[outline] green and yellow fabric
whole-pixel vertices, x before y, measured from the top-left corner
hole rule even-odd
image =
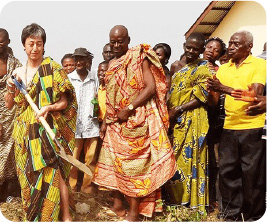
[[[15,141],[15,154],[18,177],[21,185],[23,207],[26,212],[26,219],[30,221],[57,221],[59,216],[60,206],[59,177],[61,172],[62,178],[66,180],[69,174],[70,168],[70,164],[58,157],[57,152],[59,149],[46,132],[43,126],[36,120],[34,112],[21,92],[14,100],[18,107],[14,124],[13,137]],[[63,93],[67,94],[68,101],[68,105],[66,109],[58,112],[54,112],[47,116],[47,122],[56,134],[61,143],[64,148],[66,153],[71,155],[74,148],[75,139],[76,117],[77,104],[74,89],[67,76],[59,64],[53,61],[51,58],[47,57],[43,61],[34,76],[32,81],[28,87],[29,94],[39,109],[44,106],[57,102]],[[71,206],[74,203],[70,200]]]

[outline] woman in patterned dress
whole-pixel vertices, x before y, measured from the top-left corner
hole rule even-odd
[[[27,63],[20,68],[16,69],[13,73],[19,81],[23,81],[29,94],[37,106],[40,110],[39,116],[35,113],[26,100],[23,94],[16,89],[11,78],[7,80],[8,91],[5,95],[6,105],[9,109],[16,105],[17,109],[13,133],[13,137],[15,141],[15,154],[17,173],[20,182],[23,208],[26,214],[26,220],[31,221],[58,221],[60,209],[62,210],[61,221],[71,221],[71,217],[69,208],[72,204],[68,195],[67,179],[70,169],[70,164],[59,158],[56,153],[60,150],[57,146],[51,139],[39,122],[38,117],[43,116],[56,134],[67,154],[71,154],[74,147],[74,136],[76,120],[76,114],[77,104],[73,87],[69,81],[66,73],[62,70],[60,65],[55,62],[49,57],[43,58],[46,37],[45,30],[40,26],[34,23],[25,27],[22,32],[21,40],[28,58]]]
[[[211,76],[207,63],[207,61],[199,59],[199,55],[204,51],[204,46],[205,40],[204,36],[198,33],[192,33],[186,41],[185,46],[186,65],[180,70],[174,74],[172,78],[171,93],[168,103],[169,107],[170,124],[173,126],[173,146],[175,153],[177,166],[177,170],[174,176],[167,185],[167,192],[169,195],[169,200],[171,204],[184,205],[188,206],[192,208],[196,208],[201,212],[205,212],[205,206],[208,205],[208,174],[207,170],[208,160],[208,152],[207,148],[206,135],[209,127],[208,122],[206,106],[208,94],[206,89],[205,82],[206,78]]]

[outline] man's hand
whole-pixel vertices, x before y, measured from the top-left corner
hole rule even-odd
[[[208,78],[206,82],[207,88],[208,91],[221,92],[222,92],[222,85],[220,81],[219,82],[219,78],[218,80],[214,74],[213,77],[214,78]]]
[[[102,140],[104,139],[105,134],[107,127],[106,123],[106,119],[104,117],[104,119],[101,126],[99,135]]]
[[[128,109],[130,108],[126,107],[122,109],[121,109],[119,113],[118,114],[118,120],[121,124],[121,122],[126,122],[131,115],[132,115],[133,111],[134,110],[130,110]]]
[[[248,102],[252,102],[256,101],[256,95],[257,95],[255,91],[254,90],[251,85],[249,87],[248,85],[248,90],[238,89],[236,89],[231,92],[231,96],[235,98],[237,100]]]
[[[253,105],[249,106],[245,111],[246,111],[247,115],[251,115],[252,116],[264,113],[266,112],[266,96],[260,96],[260,95],[254,98],[255,99]]]

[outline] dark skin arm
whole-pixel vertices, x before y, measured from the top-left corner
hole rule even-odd
[[[238,101],[239,100],[250,102],[253,102],[255,97],[260,95],[261,96],[263,92],[264,88],[264,85],[257,83],[253,83],[250,87],[249,85],[247,90],[239,89],[235,89],[231,94],[231,96],[235,97]]]
[[[236,100],[240,100],[242,101],[249,102],[252,104],[244,111],[248,114],[246,115],[252,115],[252,116],[264,113],[266,112],[266,96],[262,96],[263,91],[264,89],[264,85],[257,83],[255,83],[250,86],[249,85],[247,90],[239,89],[235,90],[232,92],[232,96],[235,97]]]
[[[101,126],[99,135],[102,140],[104,139],[104,136],[107,128],[106,121],[106,114],[105,117],[103,119]]]
[[[266,112],[266,96],[260,96],[260,95],[256,97],[254,103],[245,110],[248,116],[249,115],[253,116],[261,114]]]
[[[184,113],[184,111],[186,111],[195,109],[201,106],[202,104],[198,99],[194,99],[190,101],[189,102],[184,104],[180,106],[174,107],[169,110],[169,115],[170,121],[174,119],[176,117],[180,116],[182,113],[182,109]]]
[[[207,86],[207,89],[209,93],[208,98],[208,105],[213,106],[217,105],[218,103],[220,94],[226,94],[231,95],[231,93],[235,90],[232,88],[224,85],[218,80],[214,74],[213,78],[208,78],[206,82]]]
[[[134,108],[133,110],[129,110],[128,106],[122,109],[118,114],[119,123],[120,122],[124,122],[128,120],[129,116],[131,116],[133,113],[134,109],[146,103],[149,99],[155,95],[156,91],[156,84],[152,73],[149,66],[150,66],[150,63],[146,58],[143,62],[142,66],[144,83],[145,87],[141,90],[139,94],[131,104],[132,104]]]

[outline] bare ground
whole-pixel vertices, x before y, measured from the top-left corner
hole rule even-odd
[[[112,199],[109,192],[103,191],[99,191],[97,196],[88,195],[77,191],[74,195],[77,205],[75,218],[73,218],[73,221],[117,221],[123,219],[121,218],[108,216],[106,212],[109,207],[111,203]],[[213,209],[215,210],[204,217],[201,217],[191,210],[183,207],[170,210],[165,207],[164,213],[157,214],[151,218],[145,218],[147,217],[140,218],[140,221],[164,221],[168,222],[173,221],[219,221],[216,216],[218,212],[218,209]],[[1,212],[8,220],[13,221],[22,221],[23,219],[24,213],[22,209],[21,198],[14,198],[9,202],[1,202],[0,205]],[[83,210],[85,212],[77,212]]]

